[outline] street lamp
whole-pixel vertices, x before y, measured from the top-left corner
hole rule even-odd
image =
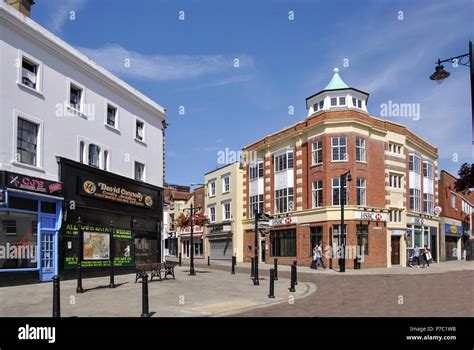
[[[472,126],[472,143],[474,146],[474,69],[472,57],[472,41],[469,41],[469,52],[463,55],[453,57],[443,60],[438,59],[437,64],[435,68],[435,72],[430,76],[430,79],[436,81],[441,82],[445,79],[450,76],[450,73],[446,71],[441,63],[448,62],[452,62],[456,61],[457,63],[465,66],[470,68],[470,74],[471,96],[471,104]],[[467,57],[469,62],[462,62],[463,58]]]
[[[350,172],[350,169],[348,171],[340,175],[340,190],[341,212],[341,223],[340,234],[341,238],[342,256],[339,261],[340,272],[345,272],[345,261],[346,239],[346,234],[344,226],[344,204],[346,196],[346,180],[350,182],[352,179]]]

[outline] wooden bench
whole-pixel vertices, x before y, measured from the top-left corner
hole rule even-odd
[[[136,265],[136,275],[135,284],[141,278],[142,278],[145,273],[148,272],[150,273],[150,281],[152,281],[154,277],[158,277],[159,280],[166,279],[170,274],[175,280],[174,268],[176,264],[166,263],[158,263],[140,264]],[[162,277],[162,273],[164,273],[163,279]]]

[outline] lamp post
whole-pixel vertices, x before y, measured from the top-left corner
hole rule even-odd
[[[190,266],[189,275],[191,276],[195,276],[194,261],[194,244],[193,240],[194,228],[194,211],[193,204],[191,204],[190,207],[190,250],[191,248],[190,255]],[[201,184],[192,183],[191,186],[201,185],[203,186],[205,185]]]
[[[340,232],[341,238],[342,256],[339,261],[340,272],[345,272],[345,262],[346,240],[346,231],[344,227],[344,206],[346,195],[346,180],[350,182],[352,180],[350,170],[340,175],[340,190],[341,212],[341,225]]]
[[[435,68],[435,72],[430,76],[430,79],[436,81],[441,81],[450,76],[450,73],[446,71],[441,63],[448,62],[455,62],[470,68],[470,75],[471,97],[471,106],[472,128],[472,144],[474,147],[474,69],[472,57],[472,41],[470,41],[468,46],[469,52],[465,54],[453,57],[443,60],[438,59],[437,64]],[[463,62],[462,60],[467,57],[468,62]]]
[[[257,207],[254,211],[255,223],[255,237],[254,270],[254,275],[253,284],[255,285],[259,285],[258,263],[259,259],[259,227],[258,225],[259,219],[263,221],[269,220],[271,217],[268,215],[264,213],[259,213]]]

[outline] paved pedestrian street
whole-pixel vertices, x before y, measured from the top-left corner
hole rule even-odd
[[[254,286],[249,276],[249,264],[242,263],[238,265],[235,275],[231,275],[229,263],[225,262],[212,262],[210,267],[197,262],[197,276],[188,276],[188,266],[176,267],[176,280],[170,279],[159,281],[155,280],[149,283],[149,305],[153,317],[264,316],[315,316],[324,317],[371,316],[443,317],[474,316],[474,303],[472,297],[474,290],[474,262],[456,262],[432,264],[430,268],[404,268],[348,270],[343,274],[331,269],[314,271],[306,267],[298,267],[298,282],[295,293],[289,293],[289,266],[279,266],[279,280],[275,282],[275,299],[268,298],[269,281],[268,270],[271,266],[267,264],[260,264],[260,286]],[[142,283],[134,283],[134,274],[116,276],[117,289],[108,289],[108,277],[86,278],[82,281],[86,293],[75,294],[76,280],[61,281],[61,317],[113,317],[118,316],[137,317],[141,315]],[[0,304],[0,316],[41,317],[50,317],[52,312],[52,283],[35,284],[0,288],[0,300],[9,300]]]
[[[196,276],[188,276],[188,268],[176,266],[176,279],[154,280],[148,283],[149,295],[149,309],[153,317],[170,317],[225,316],[250,309],[254,310],[310,295],[316,291],[315,284],[299,282],[296,293],[289,293],[288,288],[290,283],[288,279],[280,279],[275,284],[275,299],[268,298],[269,286],[269,277],[262,271],[260,286],[254,286],[248,273],[231,275],[229,268],[225,271],[201,267],[197,269]],[[116,289],[108,289],[109,277],[83,278],[83,287],[86,293],[76,294],[76,280],[61,281],[61,317],[113,317],[117,316],[136,317],[141,316],[142,304],[142,283],[134,283],[135,275],[128,274],[115,277]],[[0,316],[39,317],[51,317],[53,288],[52,283],[43,283],[0,288]]]

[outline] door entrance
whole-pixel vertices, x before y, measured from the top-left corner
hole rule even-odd
[[[431,241],[430,250],[432,257],[432,262],[436,262],[437,260],[437,239],[436,235],[431,235]]]
[[[40,281],[50,281],[54,275],[56,268],[55,264],[56,258],[55,259],[56,247],[56,232],[52,231],[41,231],[41,250]]]
[[[392,236],[391,239],[391,264],[394,265],[399,265],[400,263],[400,237],[398,236]]]

